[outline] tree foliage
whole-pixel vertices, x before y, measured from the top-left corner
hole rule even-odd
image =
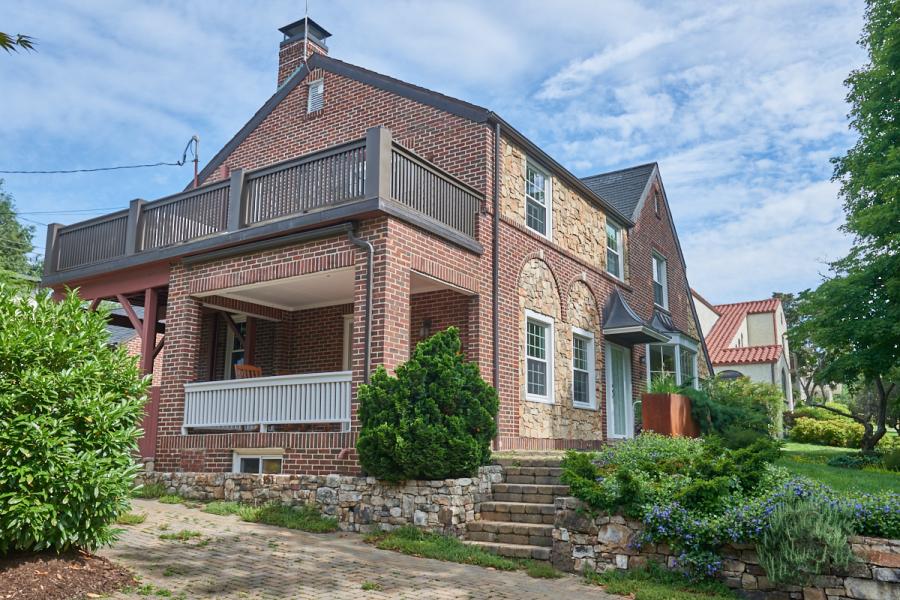
[[[801,293],[796,307],[802,321],[798,333],[822,352],[826,358],[819,375],[823,380],[850,384],[860,381],[873,392],[872,402],[858,403],[851,416],[866,427],[861,449],[871,451],[885,432],[890,398],[900,371],[900,175],[900,33],[900,0],[867,0],[865,27],[860,42],[869,55],[869,64],[852,72],[847,80],[851,127],[859,134],[856,144],[844,156],[834,160],[834,179],[840,182],[846,217],[844,229],[855,236],[855,244],[848,256],[831,264],[831,276],[815,290]]]
[[[33,297],[21,295],[0,283],[0,555],[12,551],[30,551],[51,548],[59,551],[74,547],[92,549],[112,540],[111,522],[128,509],[133,477],[139,469],[131,455],[136,447],[147,382],[141,378],[135,358],[128,356],[124,348],[114,349],[107,344],[107,310],[86,311],[75,293],[58,303],[44,293]]]
[[[470,476],[490,459],[490,444],[497,431],[495,420],[498,409],[497,392],[481,378],[477,364],[464,359],[457,329],[452,327],[418,343],[408,362],[396,368],[396,376],[391,376],[381,367],[373,374],[370,384],[360,386],[359,393],[361,430],[357,447],[361,464],[368,474],[388,480],[435,479]]]
[[[24,226],[17,220],[14,200],[12,195],[3,189],[4,182],[0,178],[0,272],[7,271],[13,274],[36,276],[40,274],[40,268],[37,263],[29,259],[28,254],[33,248],[32,244],[35,231],[33,226]]]
[[[19,49],[30,50],[34,50],[34,39],[30,36],[22,34],[8,34],[0,31],[0,47],[7,52],[18,52]]]

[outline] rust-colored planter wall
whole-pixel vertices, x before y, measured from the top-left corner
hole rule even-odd
[[[644,431],[652,431],[662,434],[672,436],[699,437],[700,433],[699,428],[691,415],[691,400],[686,396],[679,394],[645,393],[642,397],[642,427]]]

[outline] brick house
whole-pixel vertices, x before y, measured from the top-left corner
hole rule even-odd
[[[282,28],[276,92],[199,173],[199,186],[152,202],[133,200],[127,209],[71,226],[50,225],[44,282],[62,295],[69,286],[91,301],[118,300],[125,311],[113,320],[139,332],[144,372],[153,372],[153,358],[163,357],[148,417],[146,448],[160,471],[359,472],[354,448],[358,433],[355,390],[378,364],[390,370],[405,361],[417,341],[452,324],[460,329],[465,353],[500,394],[498,449],[595,448],[612,438],[634,435],[634,407],[652,372],[674,371],[682,382],[710,372],[693,308],[682,254],[656,164],[580,179],[490,110],[328,57],[325,29],[302,20]]]

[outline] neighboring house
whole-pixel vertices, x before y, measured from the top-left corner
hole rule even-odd
[[[698,316],[708,347],[714,370],[717,375],[728,377],[746,376],[755,381],[770,383],[782,390],[789,409],[793,411],[793,387],[791,378],[790,355],[787,337],[787,327],[781,301],[777,298],[728,304],[712,305],[696,292],[692,291]]]
[[[44,282],[60,293],[69,285],[91,300],[118,299],[126,310],[143,305],[146,317],[129,319],[140,334],[145,371],[154,370],[149,355],[162,355],[155,465],[161,471],[358,472],[355,447],[359,427],[355,390],[379,364],[390,370],[406,361],[417,341],[452,324],[460,329],[464,352],[500,394],[498,449],[597,448],[608,440],[634,435],[634,406],[652,373],[672,373],[684,383],[710,372],[680,248],[656,164],[629,170],[627,185],[614,183],[625,171],[579,179],[492,111],[328,57],[325,29],[303,20],[283,28],[276,92],[199,174],[200,186],[153,202],[133,201],[128,209],[70,226],[50,225]],[[156,341],[165,320],[164,350]]]

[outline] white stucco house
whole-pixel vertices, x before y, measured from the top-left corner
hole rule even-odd
[[[729,377],[747,376],[753,381],[772,383],[782,390],[789,410],[793,410],[793,387],[791,378],[790,355],[787,337],[787,327],[781,301],[776,298],[727,304],[713,305],[692,289],[693,300],[715,374]]]

